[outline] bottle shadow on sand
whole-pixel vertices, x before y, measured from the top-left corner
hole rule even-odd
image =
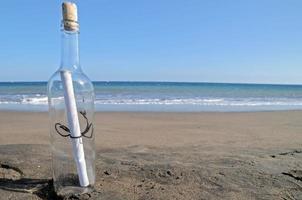
[[[53,184],[51,179],[39,179],[23,178],[24,174],[23,173],[19,168],[5,164],[0,164],[0,190],[3,190],[12,192],[29,193],[37,196],[43,199],[49,200],[52,199],[62,199],[58,197],[54,191]]]
[[[23,171],[18,168],[11,165],[5,164],[0,164],[0,200],[1,198],[1,190],[8,191],[14,193],[20,193],[36,195],[38,197],[45,200],[67,200],[71,199],[76,200],[82,200],[91,199],[98,199],[99,194],[96,190],[91,193],[79,194],[71,194],[63,196],[58,196],[55,191],[53,185],[53,179],[41,179],[25,178]],[[26,194],[24,198],[21,199],[26,199]],[[17,196],[16,199],[20,199]],[[20,195],[15,195],[18,196]]]

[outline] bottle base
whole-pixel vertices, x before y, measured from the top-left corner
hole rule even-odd
[[[94,191],[94,188],[91,186],[86,187],[72,186],[66,186],[58,188],[54,191],[56,191],[57,196],[64,197],[71,195],[78,195],[90,193]]]

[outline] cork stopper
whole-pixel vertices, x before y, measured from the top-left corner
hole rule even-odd
[[[75,4],[71,2],[64,2],[62,5],[63,24],[65,30],[70,31],[77,31],[79,30],[78,17],[77,12],[77,8],[76,4]]]

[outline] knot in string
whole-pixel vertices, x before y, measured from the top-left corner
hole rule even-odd
[[[86,111],[80,111],[81,117],[82,115],[86,122],[86,127],[82,133],[81,131],[81,136],[79,136],[75,137],[71,135],[71,131],[70,130],[67,126],[60,123],[56,123],[55,125],[55,129],[58,134],[63,137],[69,137],[73,139],[84,137],[87,138],[92,138],[93,134],[93,126],[91,122],[90,124],[86,115]],[[90,130],[91,128],[91,132],[89,136],[88,133]]]

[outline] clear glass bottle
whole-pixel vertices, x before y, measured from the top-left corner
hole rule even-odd
[[[73,20],[71,25],[65,18],[62,22],[62,51],[60,68],[53,74],[48,83],[48,98],[50,122],[50,130],[52,157],[52,165],[54,186],[55,190],[58,195],[76,194],[90,192],[93,188],[95,181],[95,150],[93,126],[94,112],[94,90],[92,82],[88,78],[81,70],[79,59],[79,49],[78,44],[79,30],[76,17],[76,21]],[[64,84],[61,78],[63,72],[66,72],[70,74],[73,88],[78,118],[78,122],[80,126],[81,138],[73,138],[72,131],[68,119],[68,114],[66,110],[66,104],[64,96]],[[79,141],[83,146],[87,174],[89,182],[89,185],[81,186],[79,178],[78,164],[74,154],[75,148],[73,144],[75,140]],[[65,8],[63,3],[63,9]],[[76,8],[74,4],[72,6]]]

